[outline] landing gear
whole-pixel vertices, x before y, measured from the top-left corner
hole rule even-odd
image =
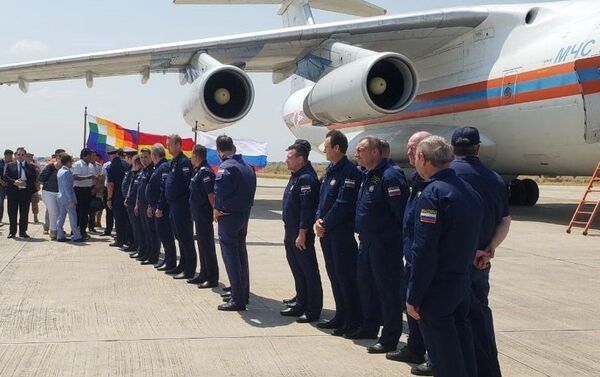
[[[536,182],[530,179],[526,179],[522,180],[518,179],[513,179],[508,186],[509,198],[509,202],[511,205],[522,206],[532,206],[536,204],[539,198],[539,188]]]

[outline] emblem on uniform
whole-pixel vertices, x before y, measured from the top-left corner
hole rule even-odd
[[[374,185],[371,185],[368,190],[369,190],[370,194],[371,193],[374,191],[375,187]]]
[[[401,194],[401,190],[399,186],[395,186],[391,187],[388,187],[387,192],[388,190],[388,196],[391,197],[400,196]]]
[[[420,222],[423,223],[436,224],[437,220],[437,210],[429,209],[422,209],[420,213]]]
[[[190,171],[189,167],[183,167],[182,170],[184,173],[188,173]]]
[[[311,192],[311,186],[309,185],[304,185],[303,187],[302,185],[300,190],[303,195],[307,194]]]
[[[379,183],[381,179],[380,178],[379,176],[374,176],[371,178],[371,182],[375,185]]]
[[[211,178],[208,176],[203,178],[203,182],[207,183],[210,182]]]
[[[334,179],[333,178],[330,182],[330,186],[334,186],[336,184],[336,180]]]
[[[344,183],[344,187],[349,188],[355,188],[355,180],[351,179],[345,179]]]
[[[162,173],[162,177],[164,178],[168,176],[170,174],[166,173]]]

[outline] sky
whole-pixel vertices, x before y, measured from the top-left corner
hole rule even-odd
[[[0,65],[40,59],[165,43],[273,29],[281,27],[276,5],[175,5],[169,0],[64,0],[58,1],[36,0],[1,0],[0,13],[3,19],[0,25]],[[84,80],[77,80],[30,84],[29,94],[24,94],[15,86],[0,86],[0,150],[22,146],[38,156],[48,156],[59,146],[77,155],[83,144],[84,106],[88,107],[90,113],[110,119],[128,128],[135,129],[140,121],[142,131],[165,134],[178,133],[184,137],[193,137],[191,129],[183,120],[181,106],[190,89],[180,85],[177,74],[154,74],[146,85],[141,85],[139,76],[127,76],[95,79],[93,88],[88,90]],[[282,120],[282,107],[290,92],[288,81],[277,85],[271,84],[271,74],[250,74],[254,83],[256,96],[253,110],[238,124],[212,133],[226,133],[235,138],[255,139],[269,143],[269,161],[284,160],[285,149],[295,139]],[[465,6],[490,3],[519,3],[514,0],[422,0],[418,1],[372,0],[372,2],[388,10],[388,14],[394,14],[453,6]],[[317,23],[351,19],[349,16],[314,10],[314,16]],[[320,155],[312,155],[313,161],[324,161]]]

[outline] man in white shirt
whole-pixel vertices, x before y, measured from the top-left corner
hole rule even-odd
[[[87,233],[87,227],[89,220],[90,205],[92,194],[92,188],[94,185],[94,181],[98,175],[96,174],[94,165],[92,161],[95,152],[88,148],[83,148],[80,154],[80,160],[73,164],[72,171],[74,179],[74,188],[77,199],[76,211],[77,213],[77,222],[83,238],[88,238]]]
[[[104,233],[101,235],[106,236],[111,236],[114,224],[114,219],[112,209],[107,206],[107,188],[106,190],[107,184],[107,169],[111,163],[110,159],[102,165],[101,175],[104,182],[104,189],[103,196],[104,208],[106,212],[106,225]]]

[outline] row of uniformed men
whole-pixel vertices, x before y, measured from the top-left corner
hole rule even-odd
[[[139,154],[131,153],[125,162],[119,156],[119,150],[113,149],[107,151],[112,160],[107,172],[108,206],[113,210],[117,234],[116,242],[110,246],[120,246],[143,265],[151,265],[176,279],[187,279],[188,283],[199,284],[199,288],[210,288],[218,286],[219,272],[215,250],[213,221],[217,221],[222,254],[231,286],[226,302],[218,307],[219,310],[230,311],[244,310],[248,302],[249,286],[248,259],[245,240],[250,212],[256,188],[256,176],[252,167],[245,164],[240,155],[236,154],[232,138],[224,135],[219,137],[216,142],[219,155],[222,161],[216,176],[207,161],[207,151],[204,146],[196,145],[193,150],[191,160],[182,152],[182,139],[177,135],[170,135],[168,139],[167,149],[173,157],[169,162],[166,158],[166,149],[158,143],[150,149],[142,149]],[[200,274],[195,276],[198,259],[193,238],[197,241],[200,263]],[[159,260],[161,245],[164,250],[164,258]],[[179,259],[177,259],[176,240],[179,247]]]
[[[287,316],[298,316],[300,323],[318,321],[322,309],[323,295],[315,251],[315,236],[319,237],[336,307],[334,319],[316,324],[319,328],[334,329],[332,334],[350,339],[379,339],[367,349],[369,353],[387,353],[388,359],[418,364],[411,369],[415,375],[500,377],[491,311],[488,305],[490,259],[494,257],[494,250],[506,236],[510,222],[506,189],[500,177],[479,161],[479,132],[473,127],[456,129],[451,146],[442,138],[421,131],[411,137],[407,146],[409,161],[417,170],[408,183],[400,168],[389,160],[389,144],[372,136],[361,139],[356,149],[357,168],[346,156],[348,141],[342,132],[330,130],[324,143],[326,157],[331,163],[321,182],[309,161],[310,143],[301,139],[289,147],[286,162],[292,174],[283,196],[286,256],[295,281],[296,296],[280,314]],[[408,313],[409,335],[407,346],[396,351],[403,325],[402,311]],[[355,240],[357,232],[360,244]],[[426,351],[430,359],[425,361]]]

